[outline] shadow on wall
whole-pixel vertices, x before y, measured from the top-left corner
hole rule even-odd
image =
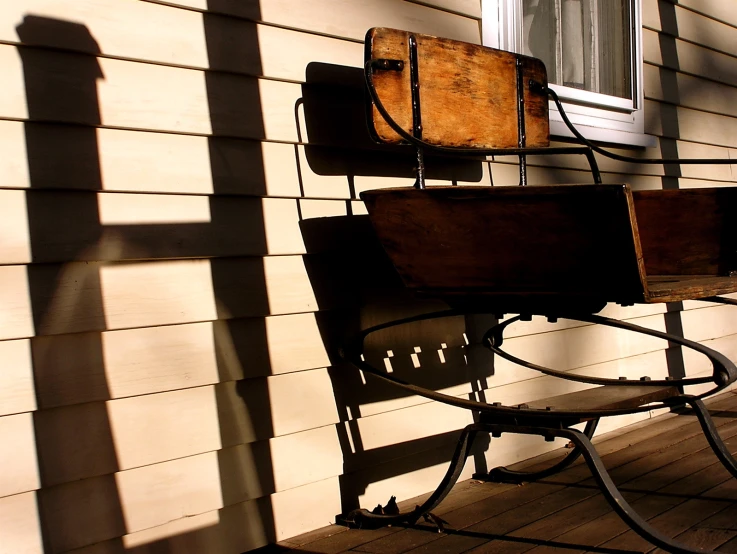
[[[423,398],[408,396],[397,388],[359,372],[336,355],[346,338],[365,328],[402,317],[446,309],[446,304],[432,300],[418,300],[407,290],[377,240],[365,214],[302,220],[301,228],[308,255],[306,259],[309,275],[320,304],[340,306],[319,320],[323,340],[332,354],[330,374],[341,419],[337,426],[345,465],[340,481],[343,513],[356,508],[370,485],[450,461],[460,427],[436,421],[439,416],[422,410]],[[367,131],[363,75],[360,69],[313,62],[308,65],[301,103],[306,129],[301,129],[301,141],[310,143],[305,146],[308,170],[320,175],[346,175],[353,200],[363,188],[361,177],[392,177],[407,180],[401,184],[412,185],[415,154],[409,147],[387,147],[374,144]],[[399,378],[431,388],[469,397],[486,388],[486,379],[493,374],[492,357],[480,352],[479,363],[469,363],[471,347],[466,347],[470,322],[462,316],[439,320],[419,322],[373,334],[363,351],[367,361]],[[426,158],[428,178],[454,183],[482,180],[481,161],[433,156]],[[391,420],[379,415],[415,405],[407,417],[423,418],[422,422]],[[406,440],[393,430],[404,425],[421,429],[417,438]],[[478,471],[486,470],[483,453],[489,445],[478,442],[475,453]],[[402,410],[392,415],[404,416]]]
[[[222,2],[210,0],[204,20],[210,67],[205,76],[213,135],[208,138],[214,194],[207,198],[210,220],[202,223],[106,224],[101,209],[104,199],[110,206],[126,194],[103,193],[99,135],[103,122],[97,87],[105,78],[99,45],[84,24],[28,15],[17,28],[29,111],[25,131],[31,186],[27,196],[32,262],[27,269],[36,335],[31,341],[38,410],[33,415],[41,487],[36,496],[45,552],[56,553],[95,544],[115,551],[142,552],[186,550],[196,543],[206,551],[245,551],[275,540],[277,533],[270,496],[276,489],[268,440],[275,435],[266,379],[271,370],[264,318],[269,313],[263,257],[267,252],[261,199],[251,197],[267,191],[259,141],[264,135],[258,84],[254,77],[216,71],[229,69],[257,76],[261,74],[256,26],[250,22],[233,29],[227,18],[216,15]],[[122,337],[126,362],[140,354],[140,341],[152,340],[153,348],[199,348],[187,342],[204,325],[216,352],[204,353],[218,359],[216,377],[187,383],[186,366],[163,389],[149,383],[162,376],[148,375],[122,393],[110,387],[107,345],[112,336]],[[161,268],[172,280],[188,278],[178,270],[185,264],[209,269],[217,321],[194,324],[178,321],[135,322],[135,314],[152,310],[139,295]],[[193,406],[215,414],[217,424],[210,426],[180,411],[186,395],[203,392],[212,406]],[[192,425],[209,446],[193,444],[191,451],[181,450],[163,430],[188,434]],[[133,317],[125,324],[116,324],[113,293],[132,298],[124,310]],[[170,342],[157,344],[151,332],[166,323],[185,323],[166,327]],[[259,20],[257,1],[242,5],[243,17]],[[203,491],[201,483],[210,481],[219,489]],[[181,513],[201,514],[181,520]],[[184,308],[191,300],[178,298]]]

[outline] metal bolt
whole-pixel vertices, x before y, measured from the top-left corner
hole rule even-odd
[[[640,378],[640,381],[651,381],[651,378],[648,376],[644,376]]]
[[[619,376],[618,379],[622,381],[626,381],[627,379],[627,377],[623,376]]]

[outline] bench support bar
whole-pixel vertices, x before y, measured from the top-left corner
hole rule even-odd
[[[392,514],[373,513],[365,509],[358,509],[337,517],[336,522],[350,527],[375,528],[390,525],[414,525],[419,519],[432,510],[446,497],[458,479],[472,448],[477,432],[487,432],[493,437],[499,437],[504,433],[540,435],[548,439],[565,438],[573,443],[575,449],[561,461],[547,469],[537,472],[517,472],[501,467],[491,470],[489,476],[500,480],[517,482],[534,480],[549,476],[565,468],[582,455],[590,469],[602,493],[614,510],[631,529],[650,542],[668,552],[679,554],[703,553],[708,551],[692,548],[671,539],[654,528],[633,509],[614,484],[590,439],[595,431],[597,420],[591,420],[583,432],[572,428],[557,428],[545,426],[527,426],[489,423],[477,423],[469,425],[463,429],[448,469],[437,489],[423,504],[408,512]],[[715,453],[724,466],[737,478],[737,465],[719,437],[709,414],[700,399],[685,398],[686,402],[693,408]]]

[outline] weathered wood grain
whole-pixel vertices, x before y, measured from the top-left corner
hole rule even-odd
[[[523,81],[535,80],[542,83],[547,83],[544,65],[538,60],[462,42],[416,34],[418,53],[418,64],[423,140],[432,144],[456,147],[501,148],[518,147],[517,60],[522,60]],[[408,133],[413,133],[412,105],[410,87],[409,32],[381,28],[370,30],[367,35],[367,59],[384,59],[401,60],[405,63],[402,71],[375,69],[374,82],[379,98],[395,121]],[[545,146],[549,145],[547,97],[533,92],[526,86],[524,91],[525,103],[526,146]],[[398,143],[402,140],[388,125],[374,106],[372,119],[377,138],[385,142]]]

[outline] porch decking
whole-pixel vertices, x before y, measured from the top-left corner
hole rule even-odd
[[[375,530],[359,530],[330,526],[283,542],[265,551],[337,554],[345,552],[379,554],[490,553],[510,554],[574,553],[595,552],[604,553],[661,552],[629,529],[610,508],[598,490],[586,465],[580,461],[556,476],[522,486],[484,483],[472,480],[459,483],[435,512],[448,522],[447,532],[440,535],[434,525],[422,522],[415,528],[394,527]],[[606,467],[628,501],[659,530],[689,545],[729,553],[737,553],[737,482],[718,461],[709,447],[694,416],[687,413],[682,415],[668,414],[608,435],[595,442]],[[723,438],[732,452],[737,451],[737,393],[727,393],[707,403]],[[562,454],[558,451],[526,462],[521,468],[545,467]],[[412,499],[401,504],[400,508],[413,506],[421,499]]]

